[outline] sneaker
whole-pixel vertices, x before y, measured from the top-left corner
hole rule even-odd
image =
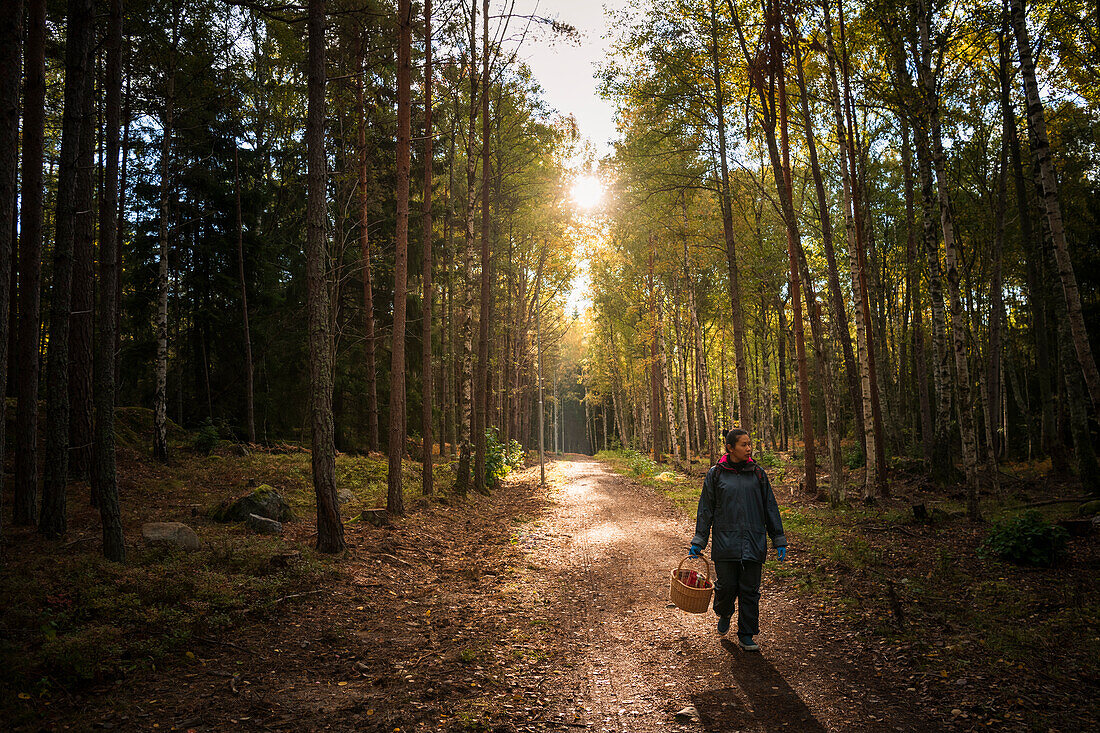
[[[731,621],[731,617],[727,616],[723,616],[719,618],[717,625],[717,632],[719,636],[724,636],[729,632]]]
[[[745,651],[753,652],[754,651],[759,651],[760,647],[755,643],[752,636],[746,635],[738,635],[738,645]]]

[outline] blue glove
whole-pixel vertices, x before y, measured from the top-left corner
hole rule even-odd
[[[777,547],[778,560],[781,562],[785,561],[787,548],[785,547],[787,546]]]
[[[693,558],[700,558],[701,547],[695,545],[691,545],[689,551],[689,556]]]

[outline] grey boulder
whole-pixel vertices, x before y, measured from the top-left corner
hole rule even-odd
[[[271,519],[254,514],[250,514],[246,522],[246,526],[256,532],[263,534],[281,534],[283,530],[282,523]]]
[[[240,522],[247,521],[250,515],[256,515],[280,522],[291,521],[294,517],[289,505],[283,496],[273,487],[263,484],[247,494],[224,501],[210,511],[210,518],[220,522]]]
[[[142,537],[146,544],[163,546],[176,547],[186,550],[197,550],[200,546],[200,541],[195,531],[183,523],[175,522],[154,522],[142,524]]]

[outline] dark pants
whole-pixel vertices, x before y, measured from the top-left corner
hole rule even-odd
[[[714,561],[716,573],[715,590],[713,606],[714,612],[721,617],[732,616],[736,602],[738,609],[738,635],[754,636],[759,633],[758,624],[762,563],[749,561]]]

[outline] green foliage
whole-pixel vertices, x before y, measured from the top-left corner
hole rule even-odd
[[[488,428],[485,433],[487,442],[486,463],[486,484],[490,486],[507,476],[512,470],[523,468],[524,454],[522,445],[514,439],[503,445],[499,440],[496,428]]]
[[[866,460],[861,444],[857,443],[845,452],[844,457],[844,462],[847,469],[854,470],[861,468],[865,466]]]
[[[633,449],[628,449],[622,453],[633,476],[638,477],[654,477],[659,471],[657,463],[648,455],[637,451]]]
[[[209,455],[217,446],[220,441],[220,435],[217,427],[209,417],[203,424],[195,434],[191,442],[191,448],[198,453],[205,455]]]
[[[753,457],[754,461],[766,467],[771,468],[777,467],[782,465],[782,460],[772,451],[768,449],[764,449],[754,452]]]
[[[983,543],[981,549],[984,556],[993,555],[1017,564],[1040,567],[1050,567],[1065,555],[1069,534],[1064,528],[1051,524],[1038,510],[1031,510],[1012,519],[996,523]]]

